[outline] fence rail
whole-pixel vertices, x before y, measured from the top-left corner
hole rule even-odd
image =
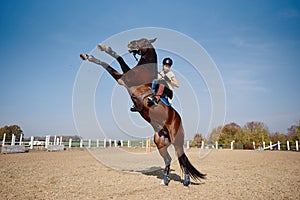
[[[101,139],[94,140],[88,139],[72,140],[72,137],[67,141],[63,141],[63,136],[45,136],[45,140],[39,141],[34,140],[33,136],[30,137],[30,141],[23,141],[22,136],[19,141],[16,141],[16,137],[12,134],[12,141],[5,141],[6,134],[4,134],[2,146],[24,146],[30,149],[44,149],[46,150],[51,148],[54,146],[60,146],[59,150],[60,149],[69,148],[101,148],[118,147],[141,148],[150,148],[151,146],[155,146],[155,144],[150,142],[150,137],[148,137],[143,140],[116,140],[108,139],[100,140]],[[200,149],[208,148],[223,149],[232,149],[230,150],[239,149],[268,150],[266,149],[275,150],[299,151],[299,142],[297,141],[289,142],[291,141],[286,141],[286,143],[280,143],[279,140],[276,144],[269,143],[269,147],[264,141],[261,146],[254,143],[242,144],[235,143],[234,139],[230,145],[220,144],[216,141],[215,144],[206,144],[202,140]],[[185,148],[190,148],[190,141],[186,140],[184,143]]]

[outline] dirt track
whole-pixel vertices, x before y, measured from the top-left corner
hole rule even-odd
[[[32,152],[28,153],[0,155],[0,199],[175,199],[296,199],[300,199],[300,153],[292,152],[265,151],[213,150],[205,157],[200,159],[199,149],[190,149],[187,154],[192,163],[202,172],[208,174],[208,178],[185,189],[180,181],[182,175],[177,161],[172,163],[171,180],[169,186],[160,186],[161,170],[145,173],[135,173],[124,172],[106,167],[98,161],[87,150],[69,150],[62,152]]]

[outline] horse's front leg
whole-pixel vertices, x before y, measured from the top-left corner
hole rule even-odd
[[[111,56],[117,60],[120,65],[123,72],[124,73],[128,72],[130,69],[130,67],[125,63],[124,59],[120,56],[114,51],[113,51],[111,47],[105,45],[100,43],[100,44],[97,45],[97,46],[100,51],[104,51]]]
[[[108,64],[105,62],[101,61],[93,56],[91,55],[84,54],[80,54],[80,58],[83,60],[87,60],[103,67],[120,85],[124,85],[125,87],[125,84],[121,78],[122,78],[123,74],[121,74],[113,68]]]
[[[163,136],[158,136],[160,135],[156,132],[154,136],[154,141],[158,149],[160,154],[163,158],[165,163],[165,167],[163,177],[163,181],[162,179],[161,185],[168,185],[170,181],[169,172],[170,174],[170,165],[172,160],[171,157],[168,152],[167,149],[169,145],[169,143],[168,139]]]

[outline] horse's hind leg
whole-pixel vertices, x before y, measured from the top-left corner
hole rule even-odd
[[[194,180],[198,180],[202,178],[204,179],[206,175],[198,171],[190,162],[188,158],[184,152],[183,144],[184,140],[184,136],[183,129],[179,130],[181,131],[178,131],[173,144],[178,157],[179,163],[181,168],[184,173],[184,177],[183,184],[184,186],[188,186],[191,183],[190,178],[191,176]]]
[[[98,44],[97,46],[100,51],[104,51],[111,56],[117,60],[120,65],[123,72],[124,73],[128,72],[130,69],[130,68],[125,62],[122,57],[118,55],[115,51],[112,50],[112,48],[103,44]]]
[[[169,143],[168,139],[163,136],[159,136],[158,133],[155,133],[154,137],[154,141],[158,149],[160,154],[163,158],[165,163],[165,167],[163,177],[163,179],[161,183],[163,185],[168,185],[168,184],[170,181],[169,175],[170,169],[171,159],[172,161],[171,157],[168,152],[167,149],[169,145]]]
[[[101,65],[105,70],[109,72],[114,79],[120,84],[122,84],[123,83],[121,79],[121,76],[122,78],[123,74],[121,74],[110,66],[110,65],[105,62],[101,61],[100,60],[95,58],[94,56],[85,54],[80,54],[80,58],[83,60],[89,60],[89,61],[94,63],[98,65]]]

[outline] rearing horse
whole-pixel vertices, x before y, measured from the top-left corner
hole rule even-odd
[[[119,84],[124,86],[128,91],[134,104],[139,111],[140,115],[152,126],[155,132],[154,135],[154,141],[165,163],[164,176],[162,183],[167,186],[170,180],[169,176],[171,159],[167,149],[170,144],[173,144],[179,160],[180,166],[184,174],[183,184],[187,187],[190,183],[190,176],[195,180],[200,180],[200,178],[205,178],[206,175],[198,171],[190,162],[184,152],[184,130],[182,125],[181,118],[177,111],[172,106],[167,106],[160,101],[158,105],[154,106],[148,105],[147,97],[153,95],[151,91],[151,83],[153,79],[157,78],[157,55],[155,50],[151,44],[157,39],[147,40],[149,39],[132,40],[128,45],[128,51],[133,54],[136,59],[136,54],[140,55],[140,58],[136,66],[131,69],[119,55],[109,47],[102,44],[97,45],[98,49],[105,52],[113,57],[117,60],[121,67],[123,74],[120,73],[114,69],[108,64],[95,58],[94,56],[85,54],[80,55],[81,59],[89,61],[102,66]]]

